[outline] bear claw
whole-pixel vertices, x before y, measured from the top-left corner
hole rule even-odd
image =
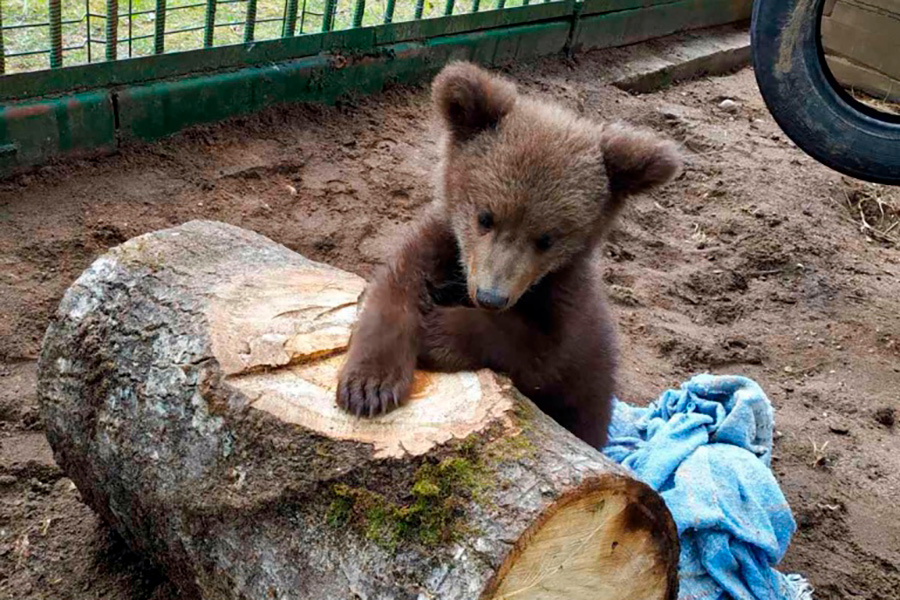
[[[367,417],[371,418],[389,412],[398,407],[404,395],[403,390],[409,384],[404,384],[403,377],[398,377],[392,382],[390,377],[363,376],[352,372],[342,376],[338,387],[337,402],[340,407],[358,417]]]

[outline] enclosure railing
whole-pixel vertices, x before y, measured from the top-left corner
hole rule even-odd
[[[46,162],[50,157],[113,151],[132,139],[153,140],[195,125],[250,113],[281,102],[336,102],[355,95],[375,93],[391,83],[417,83],[449,61],[460,58],[495,66],[551,55],[624,45],[680,31],[741,20],[749,17],[752,0],[0,0],[0,176]]]
[[[385,24],[522,6],[549,0],[323,0],[0,0],[0,75],[77,65],[221,46]]]

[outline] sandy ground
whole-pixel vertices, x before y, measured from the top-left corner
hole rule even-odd
[[[655,128],[683,142],[688,154],[686,174],[664,190],[634,200],[600,256],[623,340],[622,399],[643,403],[697,372],[744,374],[761,382],[775,404],[778,432],[774,466],[801,526],[782,568],[807,574],[821,599],[896,599],[900,585],[900,439],[891,418],[900,401],[900,246],[861,227],[860,207],[870,226],[886,232],[900,217],[900,193],[844,179],[806,157],[780,133],[759,97],[751,71],[691,82],[639,98],[598,82],[611,55],[597,52],[573,62],[554,59],[509,70],[526,92],[547,95],[597,119],[622,118]],[[65,288],[105,249],[135,235],[198,218],[221,220],[258,231],[305,255],[368,276],[385,255],[396,233],[428,203],[435,150],[425,88],[403,88],[336,107],[290,107],[195,130],[158,143],[126,148],[115,156],[49,166],[35,173],[0,182],[0,598],[175,600],[179,597],[160,574],[129,553],[80,501],[78,493],[55,465],[42,433],[35,395],[36,363],[42,335]],[[718,106],[725,97],[738,103],[733,113]]]

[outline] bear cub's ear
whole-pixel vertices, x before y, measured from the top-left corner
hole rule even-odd
[[[674,179],[682,172],[682,157],[677,145],[673,142],[662,139],[656,134],[621,124],[606,124],[602,133],[602,147],[605,165],[610,182],[611,192],[615,195],[623,196],[642,192],[662,185]]]
[[[517,97],[516,86],[510,82],[492,74],[469,62],[454,62],[445,67],[434,80],[432,86],[432,99],[438,113],[448,128],[455,142],[466,142],[482,131],[495,127],[512,109]]]

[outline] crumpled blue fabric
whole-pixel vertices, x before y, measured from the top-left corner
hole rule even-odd
[[[697,375],[676,390],[669,390],[647,408],[635,407],[616,400],[605,454],[630,470],[661,494],[675,520],[681,545],[679,600],[812,600],[812,588],[802,576],[782,574],[774,568],[782,558],[797,527],[788,504],[770,468],[774,426],[772,406],[760,386],[744,377]]]

